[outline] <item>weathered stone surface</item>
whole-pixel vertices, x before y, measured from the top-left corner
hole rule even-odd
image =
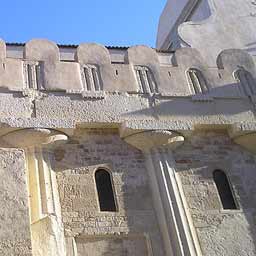
[[[256,254],[255,205],[255,165],[255,136],[256,132],[255,109],[256,104],[254,42],[250,41],[255,37],[254,2],[236,0],[232,2],[215,0],[217,10],[209,20],[199,23],[186,23],[180,27],[180,36],[185,40],[179,41],[177,27],[185,20],[197,21],[209,16],[211,12],[208,1],[180,0],[172,10],[176,12],[170,21],[173,27],[161,34],[166,39],[158,41],[167,51],[161,51],[145,46],[134,46],[127,48],[110,48],[94,43],[81,44],[77,47],[58,46],[54,43],[43,39],[34,39],[22,46],[14,46],[0,41],[0,166],[1,177],[0,188],[1,203],[0,216],[0,255],[73,256],[87,255],[94,256],[108,255],[147,256],[222,256],[252,256]],[[226,172],[237,209],[224,210],[219,192],[213,178],[213,172],[218,168]],[[101,210],[95,173],[100,167],[111,177],[105,182],[112,190],[114,210]],[[172,52],[168,50],[190,43],[193,48],[182,48]],[[169,45],[169,36],[174,39],[173,45]],[[168,13],[169,5],[164,13]]]
[[[249,202],[254,202],[255,186],[255,156],[245,151],[240,147],[236,145],[223,133],[204,132],[202,131],[195,134],[179,148],[175,152],[176,169],[177,173],[180,177],[186,200],[200,243],[203,255],[255,255],[256,251],[255,244],[255,222],[254,218],[255,212],[255,205]],[[221,169],[226,172],[229,179],[238,208],[238,210],[223,210],[216,186],[213,179],[213,171],[217,169]]]
[[[114,237],[106,238],[97,237],[93,239],[78,238],[76,239],[78,250],[78,256],[89,256],[90,252],[94,251],[95,247],[98,248],[94,255],[97,256],[106,255],[121,256],[119,255],[136,256],[140,256],[149,255],[148,246],[145,238],[141,237],[130,237],[116,238]],[[87,251],[89,253],[83,253]]]
[[[78,130],[72,139],[76,141],[76,144],[68,144],[62,148],[65,152],[63,158],[55,161],[54,168],[57,172],[57,176],[63,220],[66,235],[70,237],[81,237],[85,236],[83,244],[79,244],[85,251],[89,250],[91,244],[97,247],[99,252],[103,253],[105,249],[101,249],[101,244],[109,241],[103,237],[118,234],[128,234],[128,240],[136,234],[147,234],[150,239],[150,246],[156,255],[165,255],[161,243],[161,236],[159,232],[152,201],[147,172],[145,168],[144,157],[137,149],[131,147],[121,140],[116,130],[111,130],[107,131],[98,129],[99,130]],[[100,212],[95,183],[94,173],[99,168],[104,168],[110,171],[113,179],[113,185],[115,192],[118,211],[113,213],[109,212]],[[138,252],[144,252],[140,255],[148,255],[145,250],[146,245],[141,244],[139,241],[146,238],[135,236],[133,239]],[[116,254],[120,253],[124,250],[128,250],[128,255],[134,255],[132,249],[124,249],[122,243],[126,244],[126,237],[123,241],[118,235],[115,239],[121,239]],[[97,244],[98,238],[93,243],[95,234],[103,238]],[[105,253],[111,253],[108,248]],[[77,251],[81,253],[82,248]]]
[[[59,50],[56,44],[55,43],[45,39],[34,39],[26,43],[24,51],[24,58],[31,60],[38,61],[44,61],[52,64],[59,61],[60,59]]]
[[[29,212],[28,195],[26,177],[26,167],[24,153],[22,150],[8,150],[0,149],[0,176],[1,174],[0,189],[1,204],[0,211],[0,224],[1,228],[0,237],[0,254],[2,255],[25,256],[32,255],[31,244],[31,237],[29,223]]]
[[[111,63],[109,51],[103,46],[95,43],[88,44],[84,43],[86,44],[80,44],[77,49],[76,53],[75,58],[79,63],[84,64],[95,64],[102,65],[109,64]]]

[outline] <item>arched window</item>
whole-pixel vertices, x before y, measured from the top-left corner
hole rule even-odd
[[[144,93],[158,93],[158,89],[155,81],[153,75],[152,71],[147,67],[145,66],[135,66],[134,68],[139,86],[140,87],[140,91]]]
[[[244,69],[244,68],[240,68],[234,72],[234,77],[236,80],[236,81],[240,83],[243,93],[248,96],[255,95],[256,93],[256,91],[254,79],[251,74],[251,73]]]
[[[223,209],[237,209],[237,207],[232,193],[228,179],[225,173],[221,170],[215,170],[213,173],[214,182],[215,182],[219,195],[220,198],[222,203]]]
[[[41,66],[39,62],[31,61],[24,61],[23,67],[24,69],[24,75],[26,88],[30,89],[39,90],[44,90],[43,83],[41,71]]]
[[[84,86],[86,91],[101,91],[103,90],[101,81],[100,76],[100,74],[98,66],[96,65],[86,64],[88,65],[84,65],[83,69],[84,81]]]
[[[98,195],[98,198],[101,212],[102,211],[106,211],[113,212],[117,211],[117,209],[114,197],[113,189],[112,185],[111,176],[109,172],[103,169],[98,169],[95,174],[95,178]]]
[[[201,71],[197,69],[193,68],[192,68],[187,71],[187,77],[189,85],[193,94],[204,93],[206,93],[208,90],[207,84],[205,79]]]

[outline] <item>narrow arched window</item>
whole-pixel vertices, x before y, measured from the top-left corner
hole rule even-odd
[[[101,212],[102,211],[106,211],[113,212],[117,211],[112,184],[111,176],[109,172],[103,169],[98,169],[95,174],[96,188],[97,186],[98,198]]]
[[[201,71],[197,69],[193,68],[192,68],[187,71],[187,77],[190,88],[193,94],[204,93],[206,93],[208,90],[207,84],[205,79]]]
[[[256,93],[256,91],[254,79],[251,74],[250,72],[249,72],[243,68],[240,68],[234,72],[234,77],[240,84],[242,90],[244,94],[248,96],[255,95]]]
[[[103,90],[101,81],[100,76],[99,67],[96,65],[94,65],[88,64],[83,66],[84,85],[85,92],[86,91],[101,91]]]
[[[221,170],[215,170],[213,173],[214,182],[215,182],[218,192],[223,208],[224,209],[237,209],[237,208],[233,195],[228,179],[225,173]]]
[[[158,89],[152,72],[148,67],[144,66],[135,66],[134,68],[136,75],[137,81],[139,85],[140,91],[143,93],[158,93]]]

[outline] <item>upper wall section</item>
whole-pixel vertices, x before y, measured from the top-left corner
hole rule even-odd
[[[173,49],[177,49],[180,45],[180,41],[177,33],[178,27],[180,24],[186,21],[200,21],[205,19],[209,17],[211,13],[211,11],[207,0],[178,0],[180,1],[174,0],[168,0],[159,20],[157,40],[156,44],[158,49],[164,49],[162,50]]]
[[[256,56],[256,6],[255,1],[249,0],[206,0],[201,3],[208,3],[209,8],[208,9],[204,6],[194,7],[197,11],[184,18],[189,9],[188,6],[198,2],[200,2],[195,0],[179,1],[169,0],[167,7],[168,10],[163,13],[164,18],[160,18],[160,22],[158,38],[158,47],[164,49],[170,46],[166,44],[178,40],[181,46],[188,46],[200,50],[203,57],[207,59],[209,66],[214,66],[217,57],[221,51],[232,48],[241,49],[245,50],[251,54]],[[172,16],[172,12],[178,8],[178,17]],[[173,34],[173,28],[176,29],[178,24],[178,34]],[[212,15],[209,18],[202,20],[203,17],[207,17],[209,13],[209,9]],[[173,20],[173,21],[165,24],[165,20],[171,19],[171,15]],[[200,17],[199,22],[196,18]]]
[[[189,46],[199,49],[205,57],[209,58],[209,61],[212,65],[219,53],[223,50],[231,48],[243,49],[247,51],[252,55],[256,55],[256,6],[255,1],[247,0],[235,0],[231,1],[227,0],[210,0],[213,14],[210,19],[200,23],[191,22],[182,24],[179,28],[179,34],[182,40]]]
[[[167,4],[160,19],[157,40],[157,49],[175,49],[182,46],[195,48],[199,50],[204,58],[207,60],[209,66],[214,66],[217,57],[221,51],[232,48],[245,50],[252,55],[256,56],[256,6],[255,1],[249,0],[199,0],[182,0],[178,1],[172,0],[168,0]]]
[[[59,92],[71,94],[80,94],[84,97],[104,97],[105,93],[153,94],[165,96],[184,96],[201,95],[204,100],[215,97],[247,97],[254,93],[254,84],[256,75],[254,59],[244,51],[233,49],[222,52],[216,59],[214,68],[209,68],[206,61],[198,50],[191,48],[182,48],[173,53],[163,53],[146,46],[136,46],[120,50],[123,60],[118,59],[118,49],[114,52],[101,45],[93,43],[82,44],[69,50],[69,59],[62,59],[63,53],[55,43],[44,39],[34,39],[25,44],[22,50],[22,55],[17,58],[11,58],[9,53],[10,47],[6,49],[5,43],[0,40],[0,92],[22,92],[24,96],[38,95],[49,92]],[[244,90],[243,87],[253,86],[250,90]],[[234,72],[238,70],[242,71],[235,76]],[[250,81],[249,85],[241,83]],[[64,54],[67,58],[68,51]],[[245,73],[246,77],[240,76]]]

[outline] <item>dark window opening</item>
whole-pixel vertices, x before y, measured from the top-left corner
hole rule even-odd
[[[237,207],[233,196],[229,182],[227,177],[225,173],[221,170],[215,170],[213,173],[214,182],[215,182],[223,208],[224,209],[237,209]]]
[[[103,169],[98,169],[95,174],[95,178],[98,195],[100,210],[103,211],[116,212],[117,210],[116,204],[115,202],[113,190],[110,173],[107,171]]]

